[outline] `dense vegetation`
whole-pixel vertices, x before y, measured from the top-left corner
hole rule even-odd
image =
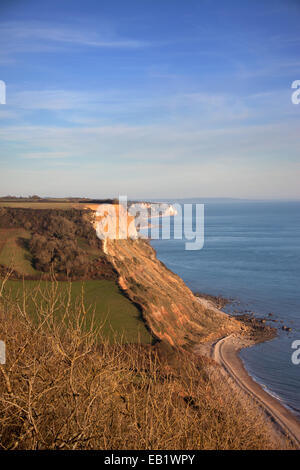
[[[28,237],[19,237],[18,242],[20,249],[25,249],[30,253],[32,267],[37,271],[44,273],[52,271],[57,274],[59,279],[116,279],[116,275],[112,267],[103,255],[101,242],[97,237],[94,229],[91,223],[93,215],[92,211],[73,209],[62,210],[56,209],[0,208],[0,229],[23,229],[31,235]],[[22,275],[32,278],[32,272],[28,273],[21,272]]]
[[[182,351],[171,351],[165,348],[162,343],[153,346],[109,344],[101,335],[101,328],[95,329],[90,315],[79,301],[76,308],[65,308],[64,316],[58,322],[54,314],[56,298],[49,290],[48,308],[36,304],[35,316],[29,315],[24,303],[13,301],[7,304],[0,295],[0,338],[5,338],[7,350],[7,363],[0,366],[0,448],[5,449],[213,449],[268,449],[273,447],[269,437],[269,430],[263,417],[253,403],[243,402],[224,379],[215,363]]]

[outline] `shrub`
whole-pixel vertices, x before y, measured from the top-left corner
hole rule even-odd
[[[75,312],[70,310],[68,299],[59,299],[54,282],[49,289],[43,293],[43,305],[36,304],[35,319],[28,316],[25,306],[26,302],[18,304],[6,297],[0,306],[0,338],[5,340],[7,348],[7,365],[0,365],[0,445],[2,449],[216,449],[266,449],[274,447],[269,436],[269,429],[255,405],[246,404],[231,390],[215,364],[182,351],[166,350],[160,345],[156,348],[137,345],[110,345],[101,334],[101,328],[97,330],[80,301]],[[55,316],[55,305],[62,302],[66,305],[64,317],[58,321]]]

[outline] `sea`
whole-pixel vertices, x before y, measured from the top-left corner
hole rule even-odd
[[[249,374],[271,394],[276,397],[296,414],[300,417],[300,366],[292,362],[293,343],[298,340],[300,346],[300,201],[268,201],[191,199],[183,201],[168,201],[172,203],[199,204],[204,204],[204,244],[201,250],[186,250],[186,239],[173,239],[173,229],[170,239],[151,240],[151,244],[157,252],[157,256],[166,266],[179,275],[193,291],[233,299],[232,303],[227,306],[227,311],[233,314],[239,311],[254,312],[254,316],[270,318],[269,324],[277,328],[278,334],[275,339],[241,350],[240,356]],[[291,332],[283,331],[283,326],[291,328]]]

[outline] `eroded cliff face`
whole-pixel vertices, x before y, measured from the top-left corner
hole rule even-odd
[[[196,343],[210,341],[220,336],[241,330],[241,324],[216,308],[208,300],[196,298],[180,277],[172,272],[161,262],[157,259],[155,251],[147,240],[137,239],[132,238],[112,240],[108,237],[104,237],[103,247],[108,260],[112,263],[118,274],[120,287],[128,296],[131,300],[140,306],[144,320],[155,337],[173,346],[188,346]],[[99,229],[99,218],[96,217],[95,228]],[[102,228],[106,226],[102,223]]]
[[[187,346],[203,341],[209,341],[226,334],[240,330],[240,323],[215,308],[205,299],[196,298],[180,277],[169,270],[157,259],[155,251],[146,240],[106,240],[106,254],[118,273],[120,287],[126,292],[130,299],[142,307],[143,317],[154,336],[174,346]]]

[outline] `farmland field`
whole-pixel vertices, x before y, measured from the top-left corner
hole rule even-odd
[[[152,342],[152,337],[148,332],[143,321],[140,317],[140,312],[121,292],[115,282],[106,280],[63,282],[37,281],[26,281],[10,280],[5,285],[3,298],[15,301],[22,305],[25,297],[28,314],[34,316],[38,305],[40,310],[47,311],[47,305],[49,306],[50,299],[55,299],[56,305],[56,314],[58,318],[62,316],[68,304],[68,296],[70,291],[70,309],[74,309],[77,307],[83,308],[87,317],[87,322],[92,319],[93,313],[96,326],[102,325],[102,334],[112,342],[116,339],[121,340],[125,343],[133,343],[140,342],[144,344],[148,344]]]
[[[75,203],[67,202],[30,202],[26,201],[22,202],[8,201],[10,202],[1,201],[0,199],[0,207],[15,208],[39,209],[64,209],[79,208],[83,208],[79,204]]]

